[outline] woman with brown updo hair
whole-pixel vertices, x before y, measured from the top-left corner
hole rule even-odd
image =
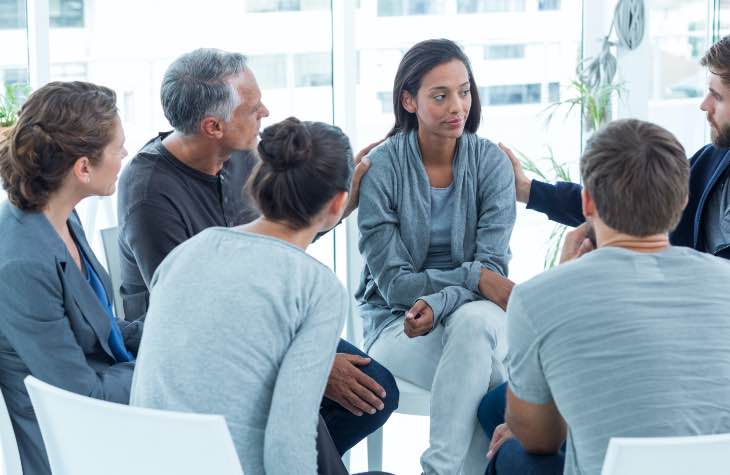
[[[16,125],[4,136],[0,145],[0,178],[9,200],[0,206],[0,384],[13,425],[25,474],[51,474],[43,442],[23,381],[28,374],[56,386],[83,395],[121,403],[128,403],[135,356],[142,330],[142,322],[118,321],[112,311],[113,291],[109,277],[92,252],[74,209],[85,197],[112,195],[125,152],[122,126],[117,112],[115,92],[107,88],[84,82],[52,82],[32,93],[21,109]]]
[[[224,414],[245,474],[342,473],[323,470],[315,447],[319,409],[350,299],[334,272],[304,252],[317,234],[338,224],[347,202],[353,173],[352,151],[347,136],[337,127],[319,122],[303,122],[291,117],[264,130],[257,150],[261,159],[246,185],[262,216],[248,224],[235,228],[211,227],[179,245],[166,258],[152,279],[150,303],[132,390],[131,404],[152,408]]]

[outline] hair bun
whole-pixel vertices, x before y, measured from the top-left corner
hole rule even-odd
[[[268,127],[263,131],[258,147],[259,154],[262,160],[270,165],[276,171],[283,172],[300,166],[310,160],[312,149],[312,137],[306,124],[293,117],[289,117],[283,121]]]

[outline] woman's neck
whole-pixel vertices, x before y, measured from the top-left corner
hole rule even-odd
[[[82,198],[72,191],[62,188],[52,195],[48,202],[42,211],[56,232],[62,237],[69,235],[67,221],[76,205],[80,202]]]
[[[270,220],[264,217],[261,217],[249,223],[238,227],[237,229],[248,232],[276,238],[290,243],[304,250],[310,245],[317,233],[317,226],[313,224],[307,227],[299,229],[293,229],[285,223]]]
[[[439,137],[432,134],[424,133],[419,127],[418,134],[418,140],[423,163],[427,166],[431,165],[436,166],[451,166],[453,160],[457,142],[457,139]]]

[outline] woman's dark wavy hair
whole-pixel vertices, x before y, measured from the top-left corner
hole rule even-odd
[[[112,139],[117,118],[116,95],[111,89],[86,82],[50,82],[31,94],[20,111],[17,123],[4,135],[0,144],[0,179],[11,203],[21,209],[29,211],[39,211],[47,204],[51,194],[58,190],[76,161],[85,155],[93,163],[98,162],[104,149]]]
[[[339,127],[320,122],[303,122],[291,117],[266,128],[263,132],[257,150],[261,159],[248,181],[246,187],[260,211],[267,219],[286,223],[291,229],[300,229],[309,225],[312,219],[335,194],[341,191],[349,192],[354,168],[352,151],[349,140]]]
[[[456,59],[463,63],[468,73],[472,102],[470,111],[465,124],[465,130],[474,133],[478,130],[481,118],[481,106],[477,84],[474,78],[469,60],[460,47],[453,41],[446,39],[432,39],[420,42],[407,51],[400,63],[395,77],[393,91],[393,106],[395,117],[395,123],[388,136],[392,136],[399,132],[407,132],[418,128],[418,121],[416,115],[405,110],[402,104],[403,91],[406,91],[415,97],[421,85],[423,77],[436,66],[449,62]]]

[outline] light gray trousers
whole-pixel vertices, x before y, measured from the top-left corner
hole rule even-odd
[[[420,459],[425,475],[483,475],[487,464],[486,453],[488,441],[478,423],[476,415],[479,403],[487,390],[505,381],[504,359],[506,355],[505,311],[488,300],[464,304],[427,335],[410,339],[404,332],[404,323],[401,318],[386,327],[371,346],[369,354],[399,378],[431,391],[430,445]]]

